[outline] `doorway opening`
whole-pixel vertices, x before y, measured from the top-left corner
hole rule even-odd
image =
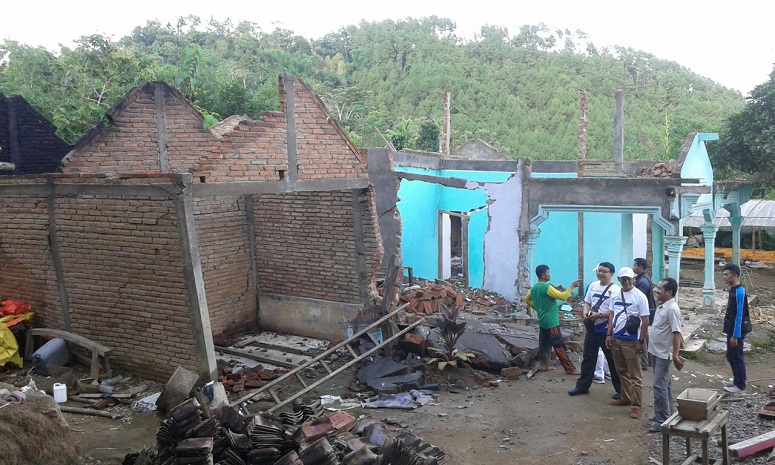
[[[461,279],[467,287],[468,284],[468,256],[467,252],[468,248],[468,226],[469,218],[468,213],[460,212],[440,211],[439,238],[439,277],[442,279]]]

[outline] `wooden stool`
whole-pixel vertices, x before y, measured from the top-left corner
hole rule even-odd
[[[683,420],[677,412],[670,416],[661,426],[663,454],[663,465],[670,465],[670,436],[686,437],[686,459],[681,465],[687,465],[696,461],[700,457],[692,453],[691,439],[700,439],[702,444],[702,453],[701,460],[703,465],[710,465],[708,439],[719,427],[721,428],[722,464],[728,465],[727,421],[729,416],[729,411],[724,410],[718,412],[714,417],[708,420],[698,421]],[[712,463],[717,464],[718,460],[714,459]]]
[[[32,328],[27,330],[27,337],[25,347],[25,360],[31,360],[33,353],[34,345],[32,340],[33,336],[41,336],[51,338],[60,338],[91,351],[90,368],[91,366],[91,376],[95,382],[99,382],[100,366],[100,356],[102,359],[107,378],[113,377],[109,359],[113,350],[101,344],[79,335],[62,330],[43,328]]]

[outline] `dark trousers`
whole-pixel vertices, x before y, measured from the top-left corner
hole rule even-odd
[[[539,328],[539,351],[538,356],[541,367],[547,367],[548,365],[552,348],[553,348],[566,373],[574,373],[575,367],[568,357],[568,351],[559,327],[552,328]]]
[[[576,388],[583,390],[588,390],[591,386],[593,379],[599,349],[602,349],[610,370],[612,385],[617,393],[621,393],[621,386],[619,377],[617,373],[612,353],[605,345],[606,334],[596,332],[592,330],[586,330],[581,367],[581,374],[576,384]]]
[[[737,339],[737,347],[734,348],[730,346],[730,341],[731,337],[729,334],[727,338],[726,357],[731,367],[733,375],[733,382],[736,387],[744,390],[746,387],[746,365],[745,365],[743,349],[744,343],[744,339],[742,338]]]

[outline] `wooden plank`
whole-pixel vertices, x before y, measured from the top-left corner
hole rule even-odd
[[[691,454],[691,455],[686,458],[686,460],[680,465],[689,465],[693,463],[699,458],[697,454]]]
[[[60,406],[59,409],[63,412],[78,414],[96,416],[105,417],[110,418],[115,420],[123,417],[123,415],[113,413],[90,409],[78,408],[74,407]]]
[[[737,443],[728,447],[734,457],[743,458],[757,453],[764,450],[775,447],[775,430]]]

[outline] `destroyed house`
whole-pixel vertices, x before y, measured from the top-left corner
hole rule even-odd
[[[345,339],[347,326],[372,299],[369,292],[382,255],[374,202],[364,157],[330,116],[320,99],[298,78],[283,75],[279,80],[280,111],[265,113],[257,120],[234,116],[207,130],[200,114],[180,93],[165,83],[146,83],[132,90],[107,113],[107,121],[86,133],[64,160],[61,175],[9,177],[0,180],[2,209],[14,219],[0,226],[0,259],[16,271],[0,284],[0,294],[29,302],[36,313],[36,325],[72,331],[113,348],[114,367],[162,381],[179,365],[210,378],[216,374],[214,341],[251,327],[336,340]]]
[[[610,261],[618,268],[631,265],[633,258],[643,256],[649,260],[654,281],[666,276],[679,279],[681,255],[686,238],[680,235],[680,223],[693,212],[712,208],[713,176],[704,143],[717,138],[716,134],[690,133],[672,173],[663,176],[652,168],[661,164],[651,161],[624,162],[623,155],[614,160],[586,160],[584,176],[579,176],[579,162],[549,161],[534,162],[528,158],[509,161],[478,141],[465,143],[466,153],[454,152],[448,155],[374,148],[369,151],[369,167],[378,198],[377,207],[386,255],[400,255],[405,268],[415,276],[430,279],[462,278],[467,285],[495,292],[523,306],[524,296],[536,278],[533,272],[536,265],[546,263],[552,268],[553,283],[565,285],[579,278],[588,283],[597,279],[592,270],[600,261]],[[727,195],[722,202],[732,203],[736,197]],[[712,281],[702,293],[712,293]]]
[[[70,145],[56,135],[56,128],[27,102],[24,98],[18,95],[7,97],[0,93],[0,164],[11,164],[8,170],[0,170],[4,174],[14,174],[53,173],[58,171],[61,160],[71,149]]]

